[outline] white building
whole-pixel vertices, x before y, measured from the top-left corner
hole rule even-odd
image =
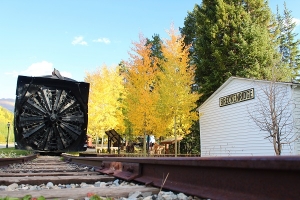
[[[263,91],[272,84],[268,81],[231,77],[216,91],[197,109],[199,113],[201,149],[201,156],[265,156],[276,155],[272,144],[267,137],[268,133],[260,129],[253,120],[261,116],[257,113],[262,110],[264,105],[268,105]],[[286,118],[288,123],[294,123],[290,126],[284,126],[283,132],[292,131],[287,135],[291,142],[289,145],[283,145],[281,155],[296,155],[300,154],[300,139],[295,141],[295,138],[298,137],[300,128],[298,121],[300,120],[300,84],[276,82],[275,87],[281,90],[280,95],[284,94],[284,98],[281,107],[286,106],[283,110],[285,113],[282,118],[282,123]],[[276,99],[276,104],[279,104],[280,97]],[[287,114],[291,114],[290,118]]]

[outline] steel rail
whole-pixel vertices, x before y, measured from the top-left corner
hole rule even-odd
[[[31,155],[19,157],[13,158],[0,158],[0,165],[1,167],[6,166],[10,166],[8,165],[13,164],[24,163],[30,161],[38,157],[38,154],[31,154]]]
[[[212,157],[208,158],[200,157],[186,157],[182,158],[168,157],[160,158],[162,157],[140,157],[136,158],[122,157],[80,157],[61,155],[67,160],[73,163],[94,166],[98,171],[128,180],[132,180],[165,189],[205,198],[214,199],[258,199],[262,200],[267,199],[298,199],[300,196],[299,184],[300,186],[300,156],[258,157]]]

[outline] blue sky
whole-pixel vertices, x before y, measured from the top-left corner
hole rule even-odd
[[[105,64],[112,67],[116,66],[121,60],[127,60],[133,42],[138,40],[139,34],[143,33],[145,37],[151,38],[155,34],[159,34],[162,39],[167,37],[166,30],[170,28],[171,22],[176,27],[182,27],[188,11],[192,11],[195,4],[201,4],[201,0],[96,0],[33,0],[29,1],[17,0],[2,0],[0,4],[0,71],[1,75],[0,84],[0,98],[15,98],[15,90],[18,75],[35,76],[50,75],[54,68],[58,69],[64,76],[70,77],[78,81],[84,81],[85,72],[91,72]],[[300,1],[294,0],[286,0],[287,6],[292,12],[293,17],[300,20],[300,14],[297,9],[300,8]],[[277,4],[282,12],[284,0],[269,0],[271,8],[275,14]],[[296,32],[300,31],[298,26]]]

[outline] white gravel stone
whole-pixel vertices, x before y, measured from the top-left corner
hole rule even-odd
[[[100,187],[101,182],[99,181],[97,182],[95,182],[94,187]]]
[[[7,186],[2,186],[1,184],[0,189],[0,191],[5,191],[7,188]]]
[[[141,194],[143,197],[147,197],[152,195],[152,192],[144,192]]]
[[[116,186],[119,186],[119,179],[117,179],[112,183]]]
[[[136,199],[140,194],[141,196],[141,192],[140,191],[136,191],[132,193],[129,193],[129,195],[128,199]]]
[[[80,185],[81,188],[87,185],[88,184],[84,182],[83,181]]]
[[[89,184],[85,184],[87,185],[84,185],[80,188],[94,188],[96,186]]]
[[[52,182],[48,182],[46,185],[46,187],[48,187],[50,189],[54,187],[54,184]]]
[[[30,186],[29,189],[29,190],[33,191],[31,190],[37,190],[37,186],[35,184],[34,186]]]
[[[180,193],[178,195],[177,193],[177,198],[180,200],[188,200],[188,196],[184,195],[186,194]]]
[[[16,183],[12,183],[14,184],[11,184],[7,187],[7,191],[14,191],[17,187],[18,189],[18,184]]]
[[[177,195],[176,195],[172,192],[168,191],[170,192],[166,192],[163,191],[159,192],[158,196],[158,200],[173,200],[177,199]]]
[[[100,185],[101,188],[107,187],[106,183],[105,182],[101,182]]]
[[[61,189],[59,186],[55,185],[54,185],[52,189]]]
[[[153,200],[152,197],[153,196],[148,196],[143,199],[144,200]]]

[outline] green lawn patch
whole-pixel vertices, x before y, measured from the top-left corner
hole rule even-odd
[[[32,151],[24,150],[15,149],[14,147],[9,147],[11,148],[4,148],[0,149],[0,158],[13,158],[17,157],[26,156],[32,154]]]

